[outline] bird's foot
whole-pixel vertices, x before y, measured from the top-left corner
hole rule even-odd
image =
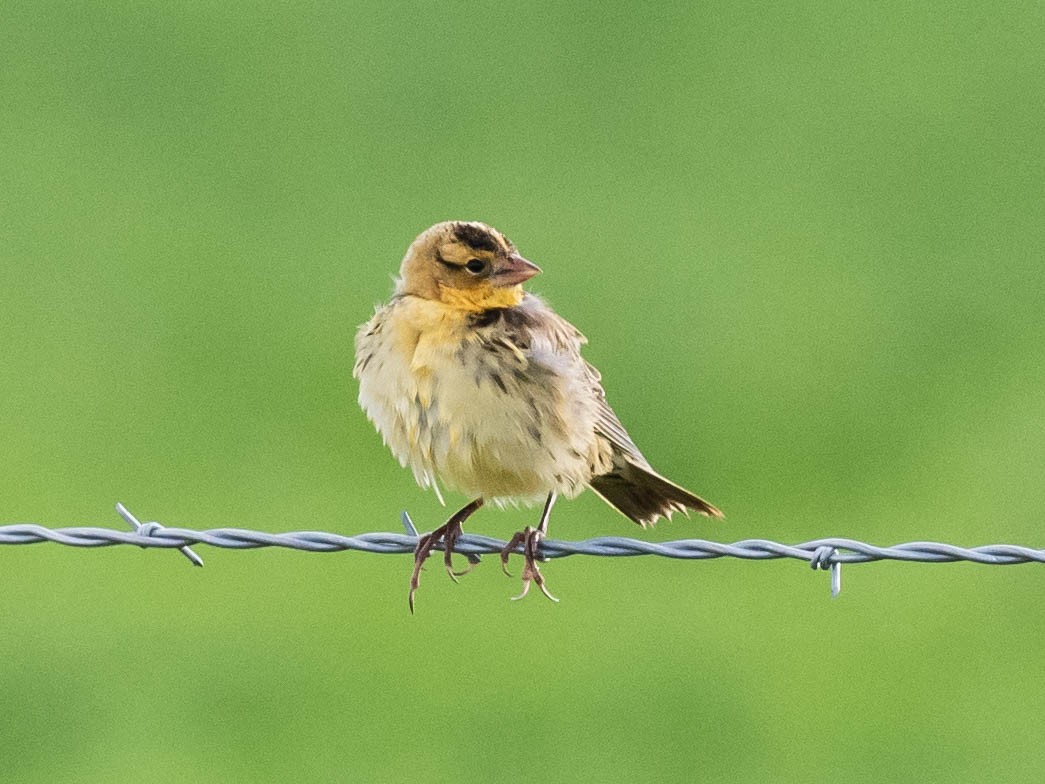
[[[409,602],[411,614],[414,610],[414,598],[420,582],[420,574],[424,563],[438,544],[443,543],[445,569],[452,580],[458,582],[457,578],[470,572],[479,562],[478,555],[468,555],[469,566],[457,572],[453,567],[452,558],[455,543],[462,533],[462,517],[468,517],[458,512],[443,525],[430,532],[419,537],[414,552],[415,562],[410,581]]]
[[[507,568],[509,556],[513,553],[518,545],[522,544],[524,560],[524,566],[522,574],[523,589],[518,596],[512,597],[512,601],[524,598],[530,589],[531,584],[535,583],[544,595],[549,599],[555,602],[560,601],[548,591],[544,577],[536,563],[539,557],[539,545],[545,534],[540,529],[528,526],[523,531],[515,533],[501,553],[502,571],[511,578],[511,575]]]

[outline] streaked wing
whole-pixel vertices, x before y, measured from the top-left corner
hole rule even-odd
[[[609,441],[615,452],[622,454],[628,461],[643,467],[649,467],[649,463],[632,440],[617,416],[607,402],[604,391],[601,385],[601,377],[597,369],[588,364],[594,390],[598,399],[598,413],[596,423],[596,433]]]
[[[645,468],[650,465],[630,437],[617,416],[608,403],[601,382],[601,375],[597,369],[581,357],[580,348],[588,341],[580,331],[537,299],[527,296],[524,306],[541,307],[541,317],[530,322],[527,326],[534,332],[542,331],[559,352],[567,353],[578,363],[583,363],[592,393],[597,400],[596,434],[608,440],[616,453],[633,463]]]

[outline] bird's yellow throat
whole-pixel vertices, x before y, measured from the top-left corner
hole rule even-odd
[[[445,304],[451,307],[472,312],[479,312],[494,308],[506,308],[518,306],[524,297],[524,292],[521,286],[501,287],[495,287],[487,285],[465,290],[451,287],[440,284],[440,300]]]

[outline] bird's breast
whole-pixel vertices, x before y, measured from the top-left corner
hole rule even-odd
[[[449,486],[474,496],[535,500],[552,490],[571,495],[577,493],[591,476],[590,454],[594,444],[593,413],[589,413],[591,392],[569,362],[538,341],[522,347],[512,335],[494,328],[475,329],[473,319],[426,301],[408,303],[400,301],[389,307],[379,331],[362,329],[357,340],[357,375],[360,381],[360,402],[402,464],[410,466],[423,486],[437,477]]]

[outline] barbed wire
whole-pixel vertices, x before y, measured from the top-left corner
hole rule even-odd
[[[879,546],[847,538],[823,538],[790,545],[762,539],[749,539],[727,544],[699,539],[651,542],[622,537],[601,537],[578,541],[542,540],[539,545],[542,561],[574,555],[619,557],[649,555],[692,560],[731,558],[754,560],[791,559],[802,561],[816,569],[831,570],[831,595],[841,592],[841,565],[888,560],[925,563],[968,562],[992,565],[1011,565],[1027,563],[1045,563],[1045,550],[1006,544],[995,544],[967,548],[945,543],[926,541]],[[234,528],[195,530],[164,526],[156,522],[141,522],[121,503],[115,509],[134,530],[130,532],[94,527],[70,527],[54,529],[31,523],[0,525],[0,545],[19,545],[49,542],[76,547],[100,547],[121,545],[180,550],[195,566],[203,566],[203,561],[190,547],[200,544],[229,549],[248,549],[278,547],[314,552],[336,552],[350,550],[382,554],[413,553],[419,534],[406,511],[401,516],[406,533],[365,533],[351,536],[319,531],[273,533]],[[476,534],[466,534],[455,540],[454,551],[475,561],[480,555],[501,553],[508,542]]]

